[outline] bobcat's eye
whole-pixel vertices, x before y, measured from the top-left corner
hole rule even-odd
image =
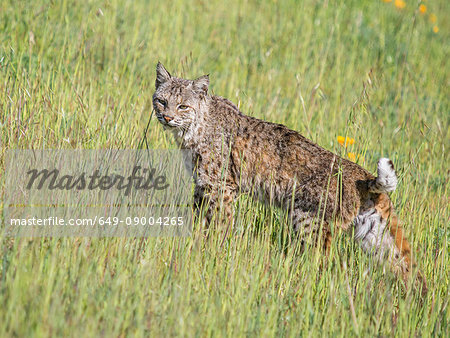
[[[184,105],[179,105],[178,108],[178,110],[183,110],[181,111],[187,110],[191,107]]]
[[[156,102],[165,108],[167,104],[167,103],[166,101],[162,99],[156,98],[155,101]]]

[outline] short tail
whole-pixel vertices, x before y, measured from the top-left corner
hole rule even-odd
[[[397,178],[393,164],[391,160],[387,158],[381,158],[378,162],[377,172],[378,174],[376,179],[372,180],[369,184],[369,188],[370,192],[377,193],[384,193],[391,192],[395,190],[397,185]]]

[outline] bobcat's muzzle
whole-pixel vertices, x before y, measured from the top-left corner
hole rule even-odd
[[[167,123],[173,120],[173,117],[172,117],[165,115],[163,117],[164,119]]]

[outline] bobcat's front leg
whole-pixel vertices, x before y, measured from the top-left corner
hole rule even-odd
[[[228,224],[232,225],[234,220],[234,212],[233,205],[234,195],[231,189],[226,189],[222,192],[215,190],[212,188],[206,188],[196,185],[194,192],[194,205],[195,217],[201,222],[202,226],[209,226],[214,217],[216,219]]]
[[[236,195],[235,190],[231,186],[219,187],[210,187],[206,188],[196,184],[194,192],[194,204],[197,218],[198,218],[203,226],[209,227],[213,218],[224,233],[223,238],[225,239],[230,232],[234,222],[234,207],[233,203]]]
[[[234,223],[234,206],[233,204],[235,195],[234,190],[228,187],[221,191],[215,190],[209,190],[209,191],[196,185],[194,195],[194,200],[196,211],[196,218],[201,221],[202,228],[208,228],[213,218],[219,226],[219,228],[222,233],[221,247],[230,233]],[[207,238],[209,235],[209,231],[206,231]],[[202,217],[205,210],[205,217]]]
[[[203,195],[203,208],[206,208],[206,220],[209,225],[214,218],[218,224],[220,223],[230,229],[234,223],[234,205],[233,205],[236,194],[235,195],[235,190],[227,186],[220,189],[215,188],[211,189]]]
[[[225,225],[227,229],[231,228],[234,223],[234,207],[233,203],[238,189],[233,175],[229,167],[229,160],[218,154],[227,153],[226,149],[218,149],[215,151],[210,151],[201,155],[200,159],[197,163],[196,178],[196,184],[194,194],[194,200],[197,211],[197,215],[202,215],[201,211],[204,211],[207,225],[209,225],[213,219],[219,224]]]

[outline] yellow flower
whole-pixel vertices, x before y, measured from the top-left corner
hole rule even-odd
[[[395,2],[394,3],[397,8],[402,9],[406,7],[406,2],[402,0],[395,0]]]
[[[355,140],[352,138],[340,136],[338,136],[337,139],[338,143],[340,143],[343,147],[345,143],[345,147],[350,144],[351,145],[355,143]]]
[[[383,2],[388,3],[392,1],[393,0],[382,0]]]
[[[426,13],[427,9],[427,7],[423,4],[422,3],[419,7],[419,12],[422,14]]]
[[[432,13],[431,15],[430,13],[429,19],[431,23],[436,23],[437,21],[437,17],[436,15]]]
[[[350,152],[347,154],[349,159],[354,162],[356,161],[356,155],[354,153]]]
[[[436,33],[440,32],[439,31],[439,29],[437,25],[436,24],[433,28],[433,32]]]

